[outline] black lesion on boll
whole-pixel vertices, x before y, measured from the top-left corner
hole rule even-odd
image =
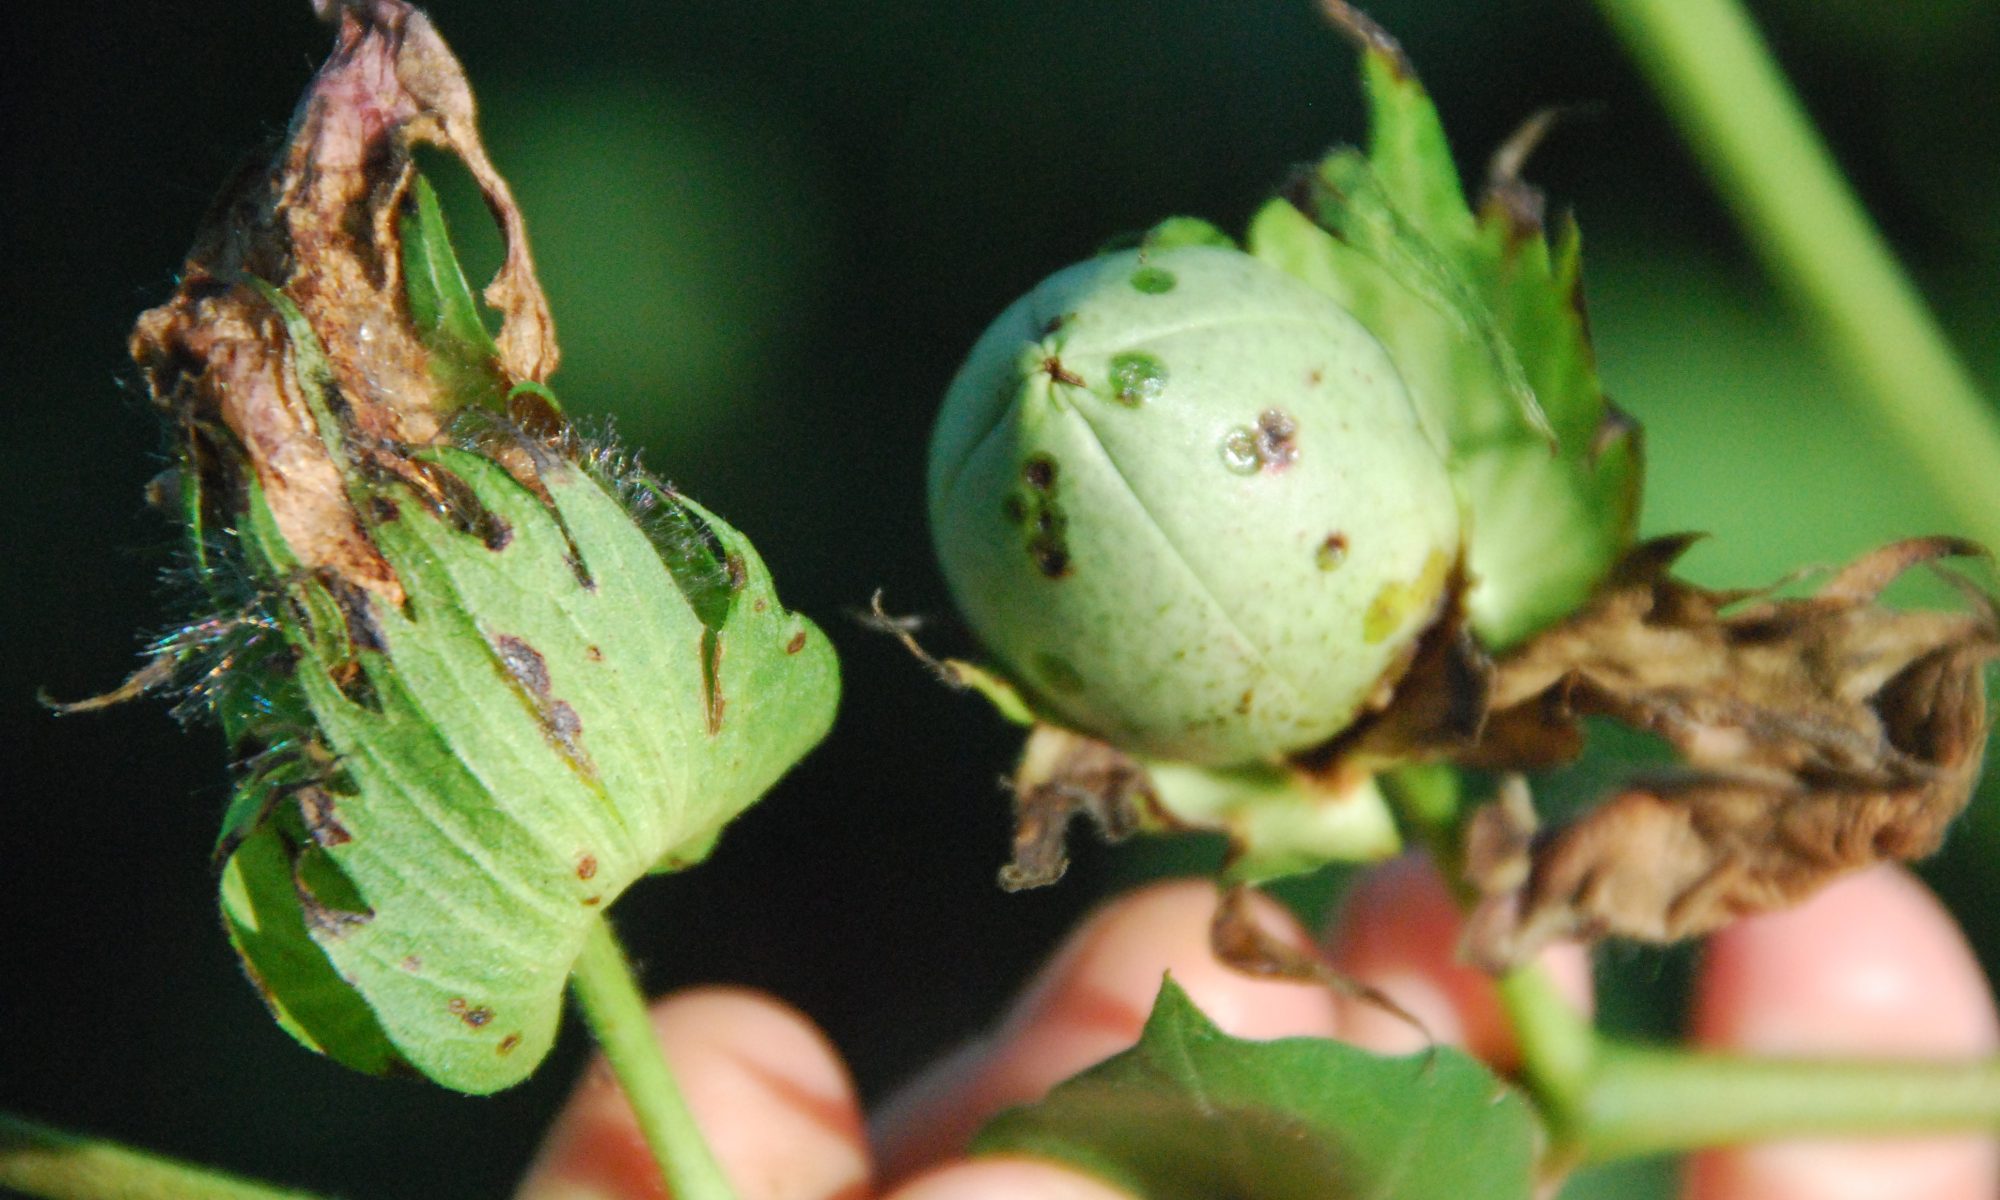
[[[1047,578],[1059,579],[1070,573],[1071,561],[1066,539],[1067,520],[1055,501],[1059,475],[1056,461],[1048,454],[1034,454],[1024,462],[1021,475],[1029,491],[1025,498],[1010,494],[1008,500],[1014,502],[1002,511],[1012,523],[1026,523],[1031,531],[1025,547],[1038,571]]]

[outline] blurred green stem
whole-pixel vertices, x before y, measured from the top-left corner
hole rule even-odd
[[[131,1149],[108,1141],[70,1134],[5,1114],[0,1114],[0,1189],[47,1200],[317,1200],[308,1193],[289,1190]]]
[[[1768,270],[1811,317],[1831,350],[1860,384],[1879,418],[1932,477],[1970,535],[2000,547],[2000,423],[1859,203],[1738,0],[1596,0],[1600,8],[1660,91],[1689,141],[1762,254]],[[1893,21],[1893,5],[1880,18]]]
[[[607,920],[601,917],[593,923],[572,973],[572,988],[584,1016],[632,1107],[641,1131],[658,1164],[669,1194],[677,1200],[735,1200],[735,1195],[703,1137],[663,1055],[631,967]]]
[[[1745,1142],[1780,1136],[1868,1135],[2000,1130],[2000,1058],[1968,1063],[1755,1058],[1642,1046],[1604,1037],[1566,1002],[1547,973],[1531,962],[1497,980],[1498,998],[1520,1045],[1520,1081],[1535,1099],[1552,1138],[1550,1162],[1563,1165]],[[1462,877],[1460,858],[1464,821],[1471,811],[1463,781],[1452,768],[1431,764],[1398,769],[1384,776],[1383,784],[1407,831],[1427,846],[1463,905],[1478,899]]]

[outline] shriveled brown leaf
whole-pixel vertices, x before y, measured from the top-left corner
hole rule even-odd
[[[414,174],[409,151],[417,143],[438,144],[463,159],[505,234],[506,260],[485,296],[501,315],[500,368],[514,380],[544,381],[558,361],[552,322],[535,276],[519,211],[478,140],[471,92],[457,61],[421,12],[399,0],[350,0],[322,5],[322,14],[338,21],[337,45],[305,95],[274,160],[244,171],[219,197],[185,263],[175,296],[140,317],[129,347],[155,399],[183,431],[203,494],[219,503],[237,494],[251,471],[300,564],[400,602],[401,589],[370,543],[349,501],[338,446],[328,445],[297,377],[299,351],[259,283],[273,287],[296,306],[320,343],[331,379],[329,402],[342,441],[366,467],[403,474],[402,450],[437,439],[455,403],[432,378],[425,348],[406,311],[398,223]]]
[[[999,871],[1002,888],[1013,891],[1045,886],[1058,880],[1067,868],[1066,834],[1071,821],[1080,815],[1090,819],[1107,841],[1120,841],[1138,828],[1141,809],[1157,810],[1157,799],[1143,765],[1105,742],[1050,725],[1037,724],[1031,732],[1012,783],[1016,826],[1012,860]]]
[[[1966,611],[1897,611],[1876,603],[1882,588],[1916,564],[1983,551],[1969,542],[1931,537],[1895,543],[1861,557],[1804,599],[1705,590],[1672,578],[1669,570],[1690,539],[1670,539],[1639,546],[1592,605],[1496,665],[1489,727],[1508,736],[1483,742],[1474,758],[1498,766],[1504,754],[1533,759],[1540,738],[1571,748],[1578,719],[1599,714],[1661,735],[1683,756],[1685,773],[1626,789],[1567,826],[1536,835],[1522,805],[1495,806],[1477,815],[1472,830],[1474,882],[1487,894],[1468,931],[1470,957],[1495,969],[1521,961],[1555,937],[1612,935],[1667,942],[1712,930],[1735,917],[1794,904],[1841,873],[1933,852],[1976,783],[1987,730],[1983,667],[2000,646],[1993,606],[1969,587]]]

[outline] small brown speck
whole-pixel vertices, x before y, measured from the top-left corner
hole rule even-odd
[[[581,903],[586,907],[595,907],[601,904],[602,900],[602,896],[593,895],[583,899]]]
[[[1058,477],[1058,468],[1054,459],[1046,454],[1038,454],[1031,457],[1024,462],[1022,469],[1023,478],[1030,488],[1040,493],[1050,493],[1055,490]]]
[[[1056,382],[1074,387],[1085,387],[1085,379],[1065,367],[1056,356],[1052,355],[1043,360],[1042,369]]]
[[[403,958],[399,964],[402,969],[413,974],[422,971],[422,960],[416,955],[412,954]]]
[[[502,1055],[510,1054],[522,1041],[521,1035],[517,1033],[509,1033],[498,1043],[497,1052]]]
[[[584,854],[578,860],[575,871],[577,878],[581,880],[589,880],[596,875],[598,868],[598,862],[594,855]]]
[[[1349,546],[1348,539],[1344,533],[1336,532],[1328,535],[1317,548],[1315,552],[1316,565],[1322,570],[1331,570],[1339,566],[1346,558]]]
[[[1054,537],[1037,537],[1028,547],[1038,570],[1047,578],[1058,580],[1071,572],[1071,561],[1067,547],[1061,539]]]
[[[802,628],[786,643],[785,652],[789,655],[798,653],[803,650],[809,638]]]
[[[604,661],[604,657],[603,653],[599,647],[593,644],[586,647],[585,653],[588,660],[594,662],[600,662]]]

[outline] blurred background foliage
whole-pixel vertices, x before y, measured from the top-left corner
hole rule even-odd
[[[850,1054],[871,1095],[983,1023],[1078,913],[1110,886],[1193,861],[1186,852],[1087,850],[1061,887],[1009,898],[992,885],[1008,832],[1000,787],[1016,739],[973,700],[945,696],[897,648],[848,619],[878,586],[896,611],[945,612],[922,521],[923,452],[934,405],[972,337],[1016,294],[1113,234],[1183,211],[1238,225],[1287,167],[1361,131],[1350,54],[1303,0],[1025,0],[981,6],[894,0],[803,3],[438,0],[432,13],[471,71],[492,152],[526,208],[567,356],[555,381],[574,411],[611,417],[653,466],[753,535],[791,602],[826,624],[844,653],[848,700],[834,737],[690,875],[643,885],[619,909],[653,989],[724,979],[776,990],[821,1022]],[[37,687],[70,698],[111,686],[134,664],[134,630],[160,627],[170,533],[140,502],[160,446],[121,349],[133,315],[164,296],[210,195],[245,150],[275,134],[328,40],[303,3],[33,5],[13,15],[5,87],[5,435],[0,441],[6,591],[0,634],[0,1106],[305,1186],[370,1197],[497,1196],[521,1169],[581,1058],[581,1037],[523,1089],[475,1102],[414,1083],[364,1080],[298,1050],[270,1021],[241,977],[214,918],[208,851],[226,791],[217,738],[178,731],[155,704],[58,722],[35,703]],[[1688,563],[1703,582],[1746,585],[1947,523],[1936,489],[1888,448],[1763,281],[1663,116],[1583,0],[1375,0],[1435,91],[1467,172],[1537,107],[1575,106],[1530,172],[1583,221],[1593,317],[1608,387],[1646,425],[1652,467],[1645,528],[1712,532]],[[2000,382],[1999,7],[1986,0],[1763,0],[1753,6],[1845,164],[1990,391]],[[1989,795],[1926,871],[1971,931],[1989,968],[2000,966],[2000,818]],[[1612,1023],[1670,1035],[1689,952],[1604,954]],[[1668,1168],[1654,1165],[1580,1181],[1572,1196],[1659,1196]],[[495,247],[463,203],[455,211],[477,259]],[[1566,785],[1572,793],[1608,778],[1601,762]],[[1324,901],[1334,877],[1297,894]]]

